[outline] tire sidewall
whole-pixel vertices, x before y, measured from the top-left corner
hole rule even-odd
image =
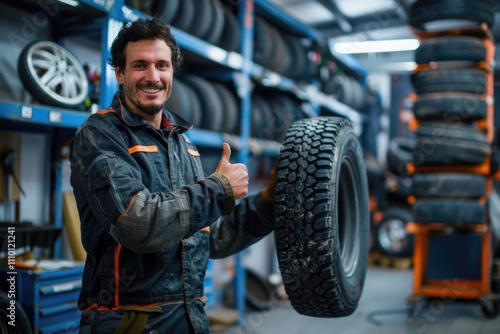
[[[369,251],[368,247],[369,233],[369,221],[370,219],[369,210],[364,209],[369,207],[369,198],[360,193],[364,189],[368,189],[368,181],[364,159],[359,142],[353,130],[349,129],[338,140],[341,144],[337,151],[333,153],[337,156],[352,159],[349,163],[349,168],[353,167],[351,170],[358,186],[354,190],[359,193],[353,198],[349,198],[350,204],[346,209],[355,210],[360,222],[366,222],[359,224],[349,224],[348,228],[355,228],[359,230],[353,231],[356,238],[354,238],[355,245],[351,250],[359,249],[358,257],[354,268],[349,273],[342,269],[342,282],[341,287],[344,291],[346,300],[356,306],[363,289]],[[339,191],[340,180],[336,185],[335,203],[333,204],[339,211],[338,204],[343,195],[342,190]],[[341,256],[342,252],[340,242],[335,243],[337,250],[336,264],[341,268],[343,268]],[[338,163],[336,167],[337,171],[336,175],[340,178],[343,174],[341,168],[348,168],[342,163]],[[337,234],[339,218],[336,211],[335,213],[337,222]],[[359,198],[362,203],[355,203]]]

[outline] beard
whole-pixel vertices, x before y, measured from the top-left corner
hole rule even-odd
[[[130,86],[124,85],[123,88],[125,98],[131,106],[135,107],[138,110],[146,115],[150,116],[154,116],[162,112],[163,106],[167,100],[167,99],[170,94],[169,92],[162,103],[151,101],[143,101],[135,94],[133,90]],[[144,84],[142,85],[138,85],[136,89],[140,90],[143,89],[157,89],[169,91],[170,90],[168,86],[166,87],[162,85],[148,84]]]
[[[163,104],[157,104],[153,103],[149,104],[143,104],[139,101],[137,101],[131,100],[132,104],[138,109],[144,113],[148,115],[153,116],[161,112],[163,107]]]

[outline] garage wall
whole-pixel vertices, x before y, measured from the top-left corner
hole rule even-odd
[[[47,38],[50,36],[50,27],[45,13],[41,10],[37,13],[29,13],[12,7],[0,2],[0,51],[0,83],[0,99],[15,101],[22,101],[25,96],[24,89],[17,73],[17,60],[23,47],[33,40]]]
[[[42,11],[35,13],[29,13],[4,4],[0,2],[0,50],[4,50],[0,54],[0,99],[19,102],[27,101],[31,99],[25,90],[18,76],[17,69],[17,60],[23,47],[34,40],[48,38],[50,34],[50,28],[47,15]],[[29,133],[19,132],[19,145],[17,154],[19,165],[19,172],[17,176],[26,194],[17,196],[20,203],[19,217],[20,221],[46,222],[50,219],[49,214],[49,187],[50,163],[47,158],[50,146],[49,140],[46,134]],[[17,189],[17,185],[11,186]]]
[[[21,138],[20,163],[20,174],[19,178],[26,195],[20,195],[20,220],[38,223],[48,223],[50,218],[50,164],[48,158],[50,155],[50,148],[48,136],[44,134],[28,133],[22,133]]]

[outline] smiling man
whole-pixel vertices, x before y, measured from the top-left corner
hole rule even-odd
[[[230,162],[231,149],[227,143],[223,144],[221,160],[213,174],[206,176],[203,170],[198,150],[184,134],[192,125],[163,107],[171,92],[174,72],[180,65],[182,59],[179,48],[168,26],[158,19],[136,21],[123,27],[112,44],[110,64],[114,67],[116,78],[123,89],[115,94],[111,107],[91,115],[78,129],[71,146],[71,180],[81,221],[82,243],[87,253],[79,302],[82,313],[79,333],[209,333],[209,324],[204,309],[204,278],[208,259],[229,256],[251,245],[274,229],[273,209],[274,176],[270,178],[268,186],[257,194],[248,197],[248,171],[244,165]]]
[[[122,85],[125,95],[125,102],[127,106],[131,111],[140,115],[157,127],[159,127],[162,114],[160,112],[164,104],[171,92],[174,69],[172,62],[172,52],[169,46],[162,40],[157,39],[153,40],[142,40],[129,43],[125,51],[125,59],[127,59],[125,64],[117,64],[115,67],[116,77],[119,84]]]

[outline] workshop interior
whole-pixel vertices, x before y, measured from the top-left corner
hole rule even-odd
[[[500,80],[500,58],[495,51],[500,35],[500,0],[21,0],[0,2],[0,109],[0,333],[78,333],[81,313],[77,305],[87,253],[81,241],[80,219],[70,180],[70,153],[72,137],[89,116],[109,107],[119,86],[109,62],[111,44],[122,27],[137,20],[155,17],[168,23],[184,57],[181,67],[175,70],[171,95],[163,107],[194,125],[184,135],[199,150],[205,175],[211,175],[217,168],[224,143],[230,144],[233,162],[247,165],[250,195],[265,187],[272,172],[276,172],[276,188],[273,200],[274,231],[251,247],[227,258],[209,260],[204,279],[205,308],[212,333],[316,333],[377,334],[422,333],[487,334],[500,333],[500,109],[495,101]]]

